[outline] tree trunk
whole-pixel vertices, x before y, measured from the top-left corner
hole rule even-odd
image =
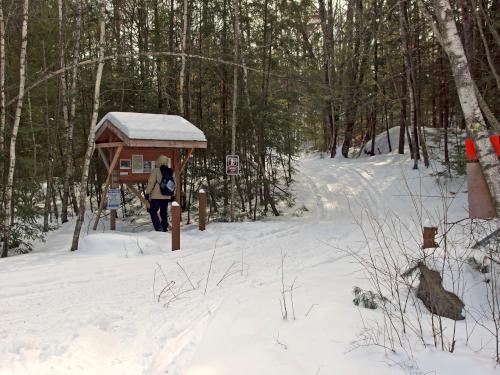
[[[399,0],[399,11],[400,29],[403,53],[405,62],[406,72],[406,83],[410,107],[409,115],[410,119],[411,127],[413,131],[413,150],[412,148],[414,163],[413,169],[418,169],[418,163],[418,118],[416,115],[418,112],[416,105],[417,98],[415,76],[413,66],[413,60],[410,47],[410,42],[407,12],[407,0]]]
[[[33,168],[33,178],[37,179],[36,178],[38,174],[37,165],[37,150],[36,137],[34,128],[33,123],[33,117],[32,113],[31,96],[29,92],[28,92],[27,96],[28,110],[28,120],[30,127],[32,140],[33,154],[33,162],[32,160]]]
[[[25,88],[26,72],[26,61],[27,39],[28,17],[29,0],[24,0],[23,5],[23,18],[21,34],[21,44],[19,66],[20,64],[19,77],[19,87],[17,103],[10,141],[9,160],[8,172],[5,193],[4,202],[5,212],[3,237],[4,241],[1,257],[7,257],[8,255],[10,234],[13,219],[12,204],[12,196],[13,184],[16,160],[16,143],[22,111]]]
[[[490,126],[495,132],[500,133],[500,122],[498,121],[488,105],[479,91],[477,87],[477,85],[475,85],[475,91],[478,101],[481,110],[484,115],[485,119]]]
[[[500,77],[496,69],[495,64],[491,55],[490,51],[485,34],[483,28],[482,23],[477,10],[473,7],[471,11],[474,15],[483,45],[490,70],[495,79],[496,85],[498,90],[500,90]],[[478,0],[481,1],[483,0]]]
[[[5,26],[3,12],[3,0],[0,0],[0,152],[3,152],[4,148],[5,138],[6,113],[5,100],[5,66],[6,62],[5,55]],[[3,171],[4,169],[2,165],[0,176],[0,181],[3,181]]]
[[[351,61],[347,61],[348,67],[348,84],[346,88],[345,119],[344,141],[342,147],[342,155],[347,158],[348,156],[351,145],[356,117],[356,87],[359,63],[359,55],[361,35],[360,29],[362,6],[361,0],[351,0],[348,4],[346,25],[348,29],[347,43],[352,46],[352,50]],[[356,12],[356,18],[353,17]],[[352,31],[353,27],[356,31]]]
[[[70,160],[73,156],[69,154],[68,145],[70,137],[69,134],[70,129],[69,120],[67,89],[67,73],[65,70],[64,73],[59,76],[61,93],[62,109],[65,133],[64,142],[62,148],[62,164],[65,170],[64,176],[62,201],[61,210],[61,218],[63,224],[68,221],[68,215],[69,185],[68,173]],[[63,0],[58,0],[59,32],[59,63],[60,69],[65,69],[65,50],[66,46],[64,38],[65,32],[64,28],[65,24],[65,18],[63,6]]]
[[[448,171],[450,171],[449,146],[448,144],[449,113],[449,95],[448,84],[444,70],[444,55],[442,49],[441,51],[439,61],[440,86],[439,95],[439,126],[443,131],[444,153],[444,158]]]
[[[420,37],[420,28],[422,23],[419,16],[418,4],[415,4],[414,10],[415,14],[415,18],[414,22],[415,26],[414,44],[416,51],[416,66],[412,64],[413,72],[413,80],[415,87],[415,112],[419,144],[421,148],[425,168],[428,168],[430,164],[429,159],[425,134],[425,129],[423,128],[422,115],[421,90],[422,82],[420,78],[420,71],[422,64],[421,58]]]
[[[334,96],[333,87],[333,64],[332,57],[333,59],[332,49],[333,40],[331,9],[331,0],[329,3],[329,13],[328,18],[324,0],[319,0],[319,12],[323,37],[323,51],[325,82],[327,84],[329,92],[329,96],[325,103],[326,121],[328,125],[328,136],[327,143],[330,150],[330,157],[334,158],[336,154],[337,138],[337,133],[333,100]]]
[[[49,118],[48,91],[46,86],[45,88],[45,124],[47,132],[47,147],[46,178],[46,191],[44,205],[44,212],[43,231],[46,232],[49,230],[49,218],[51,215],[51,201],[53,185],[52,178],[53,180],[53,142],[51,128]],[[45,64],[45,51],[44,53],[44,66]]]
[[[400,130],[399,134],[398,153],[400,154],[404,154],[405,142],[405,134],[407,125],[407,102],[406,100],[407,96],[407,92],[406,81],[404,78],[402,81],[402,92],[400,95]],[[405,72],[407,70],[404,68]]]
[[[99,59],[97,68],[94,95],[93,111],[89,131],[86,152],[82,169],[82,174],[79,201],[79,211],[72,240],[71,251],[77,250],[81,228],[83,224],[85,215],[85,207],[86,189],[90,163],[94,149],[95,133],[95,129],[97,121],[99,106],[100,87],[104,64],[105,44],[105,0],[100,0],[100,20],[99,24],[100,28],[99,47],[99,51],[98,55]]]
[[[75,40],[75,44],[73,49],[72,64],[73,65],[71,75],[71,85],[69,95],[69,105],[68,128],[66,141],[67,143],[66,147],[67,153],[67,165],[65,177],[65,185],[67,182],[69,189],[69,193],[71,196],[73,204],[73,210],[76,215],[78,215],[78,206],[74,190],[75,190],[74,181],[74,148],[73,144],[74,130],[76,115],[77,80],[78,78],[78,67],[80,48],[80,44],[82,21],[82,7],[81,2],[77,2],[77,7]]]
[[[234,24],[234,53],[233,80],[232,114],[231,127],[231,155],[236,155],[236,126],[237,116],[238,84],[238,76],[239,50],[240,37],[239,12],[239,0],[233,0]],[[235,176],[231,175],[231,190],[230,213],[230,218],[231,222],[234,222],[234,210],[235,188]]]
[[[158,110],[161,114],[165,109],[165,93],[163,64],[162,60],[159,56],[156,60],[156,68],[157,72],[156,78],[157,84],[158,106]],[[162,38],[161,33],[160,12],[159,14],[158,4],[159,0],[155,0],[154,5],[154,44],[156,51],[160,51],[162,47],[161,38]]]
[[[183,26],[181,48],[181,54],[182,52],[181,61],[181,68],[179,80],[179,115],[184,116],[185,112],[184,103],[184,89],[185,73],[186,57],[185,57],[187,33],[188,33],[188,0],[183,0]]]

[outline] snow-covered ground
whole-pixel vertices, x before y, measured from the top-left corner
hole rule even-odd
[[[369,346],[351,350],[365,321],[381,318],[381,311],[358,308],[353,303],[352,287],[371,288],[361,267],[342,248],[363,253],[365,240],[354,218],[361,218],[366,206],[381,214],[392,212],[406,222],[414,222],[415,208],[409,191],[422,197],[418,200],[423,212],[420,221],[430,222],[440,215],[442,193],[428,171],[413,171],[407,156],[387,155],[355,160],[321,158],[316,154],[299,160],[296,187],[296,204],[285,216],[247,223],[211,223],[203,233],[194,225],[182,227],[180,251],[170,252],[170,234],[151,232],[148,225],[121,225],[116,233],[100,231],[84,235],[78,252],[69,253],[72,230],[71,223],[49,234],[46,243],[37,245],[33,253],[0,260],[0,374],[105,374],[268,375],[385,374],[416,373],[449,374],[497,374],[493,359],[492,339],[474,325],[477,337],[467,345],[461,339],[453,355],[429,346],[412,353],[413,362],[406,353],[387,354],[379,347]],[[449,222],[467,217],[463,178],[449,183]],[[282,318],[282,285],[288,290],[293,284],[293,295],[286,293],[288,320]],[[466,321],[457,323],[458,331],[466,328]]]

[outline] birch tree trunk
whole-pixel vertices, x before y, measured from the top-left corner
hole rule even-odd
[[[484,118],[481,112],[475,90],[475,83],[472,79],[463,45],[458,33],[452,9],[448,0],[433,0],[433,8],[435,12],[431,13],[428,6],[425,12],[440,43],[448,56],[467,130],[474,142],[477,152],[479,161],[495,205],[496,212],[500,217],[500,165],[495,152],[489,140],[489,136]]]
[[[11,136],[9,154],[8,172],[5,191],[4,202],[5,212],[3,237],[4,241],[1,257],[8,257],[9,241],[11,232],[12,218],[12,197],[13,183],[16,160],[16,144],[23,104],[26,76],[26,61],[27,39],[28,17],[29,0],[24,0],[23,5],[23,18],[21,34],[21,41],[20,60],[19,64],[20,68],[19,73],[19,87],[17,103]]]
[[[100,0],[100,24],[99,50],[98,57],[99,58],[96,76],[94,96],[93,110],[88,137],[87,146],[82,172],[79,200],[79,211],[72,240],[71,251],[77,250],[81,228],[84,223],[86,190],[90,164],[91,158],[94,150],[95,132],[98,114],[99,105],[100,87],[104,64],[105,44],[105,0]]]

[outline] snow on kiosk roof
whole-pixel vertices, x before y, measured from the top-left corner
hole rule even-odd
[[[97,125],[96,130],[96,144],[99,145],[105,143],[120,141],[126,146],[133,147],[159,147],[182,148],[207,148],[207,141],[203,132],[194,125],[182,117],[174,115],[169,115],[145,113],[123,112],[108,112]]]

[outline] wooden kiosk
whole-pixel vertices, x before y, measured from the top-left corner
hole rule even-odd
[[[203,132],[194,125],[180,116],[159,114],[124,112],[108,112],[96,126],[95,146],[108,171],[100,204],[94,224],[93,230],[96,230],[106,199],[109,188],[117,188],[120,184],[124,185],[145,204],[149,204],[132,184],[137,183],[147,183],[149,175],[154,169],[156,159],[161,155],[167,156],[170,160],[171,167],[174,171],[177,188],[175,200],[179,203],[181,188],[181,174],[195,148],[207,148],[207,141]],[[116,209],[111,209],[110,230],[116,230]],[[182,149],[186,150],[183,159],[180,158]]]

